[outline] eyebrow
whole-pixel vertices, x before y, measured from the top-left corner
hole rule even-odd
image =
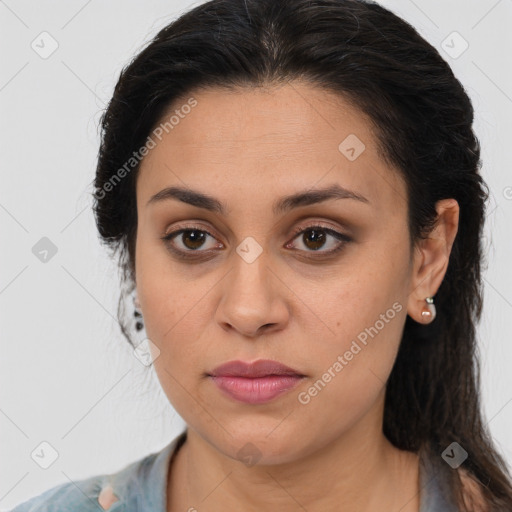
[[[336,199],[351,199],[370,204],[370,201],[365,197],[352,191],[346,189],[337,184],[334,184],[330,186],[322,189],[311,189],[292,194],[281,198],[274,203],[273,208],[274,215],[283,214],[295,208],[316,204],[329,200]],[[177,200],[225,216],[227,212],[227,206],[217,199],[207,194],[192,190],[187,188],[173,186],[163,189],[151,197],[146,206],[168,200]]]

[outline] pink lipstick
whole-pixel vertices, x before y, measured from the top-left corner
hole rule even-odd
[[[294,388],[305,376],[298,371],[276,361],[266,360],[259,360],[252,363],[248,363],[241,361],[231,361],[218,367],[208,375],[223,393],[239,401],[251,404],[260,404],[265,403]]]

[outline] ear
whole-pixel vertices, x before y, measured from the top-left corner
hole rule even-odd
[[[413,258],[413,267],[407,307],[407,312],[412,319],[420,323],[424,323],[429,321],[422,318],[421,312],[426,304],[425,299],[436,294],[443,280],[447,270],[451,251],[458,230],[459,214],[459,205],[455,199],[444,199],[436,202],[437,223],[427,238],[419,241],[415,246]]]

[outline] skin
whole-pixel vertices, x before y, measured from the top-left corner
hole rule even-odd
[[[148,337],[160,352],[153,366],[171,404],[188,425],[188,438],[172,462],[168,487],[167,511],[269,510],[294,511],[342,510],[346,512],[386,511],[419,512],[418,456],[395,448],[382,433],[386,381],[393,367],[407,314],[420,323],[426,297],[434,296],[444,278],[458,225],[459,206],[452,198],[437,203],[439,221],[433,233],[410,253],[405,186],[397,172],[380,158],[369,120],[342,98],[305,83],[292,82],[285,85],[233,91],[212,88],[193,93],[198,105],[158,142],[142,162],[137,182],[138,228],[136,246],[136,287]],[[278,360],[307,376],[297,387],[265,404],[248,405],[225,396],[204,374],[225,362],[236,359],[247,361],[266,359]],[[369,203],[349,199],[331,200],[274,215],[271,205],[283,196],[336,183],[365,197]],[[307,391],[351,346],[358,334],[371,326],[397,302],[402,307],[323,388],[305,405],[298,401],[299,393]],[[173,199],[147,204],[152,195],[169,186],[183,186],[217,197],[228,209],[225,217]],[[324,245],[308,242],[311,232],[295,235],[294,228],[315,226],[319,223],[353,238],[332,256],[321,256],[339,243],[327,233]],[[174,247],[202,256],[190,263],[173,255],[162,236],[185,227],[208,231],[202,246],[179,234],[174,240]],[[337,147],[350,134],[356,134],[366,147],[352,162]],[[250,264],[235,251],[246,237],[254,237],[263,252]],[[237,453],[247,443],[253,443],[261,457],[255,465],[245,465]]]

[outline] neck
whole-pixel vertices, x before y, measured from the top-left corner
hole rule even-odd
[[[189,427],[186,441],[176,455],[170,474],[168,512],[183,510],[207,510],[211,512],[230,510],[268,510],[270,503],[272,508],[283,512],[341,510],[345,512],[373,512],[377,510],[396,510],[402,512],[419,512],[419,460],[415,454],[397,449],[384,436],[381,429],[371,429],[367,425],[357,424],[352,429],[315,452],[282,464],[248,466],[222,454]]]

